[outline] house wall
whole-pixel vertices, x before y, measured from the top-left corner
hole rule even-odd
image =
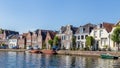
[[[47,33],[45,41],[46,43],[46,47],[47,49],[51,49],[51,45],[47,42],[50,40],[53,40],[50,35],[51,34]]]
[[[26,38],[26,46],[32,46],[32,37],[30,33],[29,33]]]
[[[110,40],[109,34],[110,35],[104,28],[99,28],[97,29],[92,30],[92,33],[91,31],[90,36],[93,36],[95,39],[95,46],[99,46],[98,47],[98,48],[103,49],[105,46],[110,47],[111,47]],[[102,34],[101,32],[102,30]],[[97,45],[97,44],[98,44],[99,45]]]
[[[63,34],[61,34],[61,46],[62,48],[65,47],[65,49],[70,49],[72,46],[72,37],[73,35],[71,30],[65,30],[67,31]]]
[[[43,42],[42,37],[42,35],[38,35],[37,39],[37,43],[39,48],[42,49]]]
[[[18,40],[16,39],[9,39],[8,43],[8,45],[9,43],[8,48],[12,48],[16,46],[18,46]]]
[[[82,33],[84,34],[80,33],[82,34],[75,34],[76,38],[76,48],[80,48],[81,49],[86,47],[85,44],[86,46],[85,41],[86,43],[86,37],[90,34],[88,33]],[[82,39],[82,37],[83,37],[83,38]]]
[[[32,47],[36,46],[37,45],[38,47],[37,41],[38,43],[37,34],[35,33],[33,33],[32,38]]]
[[[25,38],[21,38],[17,40],[19,41],[18,42],[19,48],[23,48],[22,49],[26,48],[25,45],[26,47],[26,43]]]

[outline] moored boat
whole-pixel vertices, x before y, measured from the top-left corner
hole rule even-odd
[[[38,50],[31,50],[28,52],[33,53],[40,53],[42,51]]]
[[[57,54],[56,51],[52,50],[42,50],[42,53],[45,54]]]
[[[99,56],[103,59],[118,59],[120,57],[116,56],[109,54],[102,54]]]

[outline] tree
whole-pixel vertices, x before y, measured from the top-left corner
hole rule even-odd
[[[46,44],[47,43],[43,42],[42,49],[46,49]]]
[[[87,46],[90,50],[91,48],[94,44],[94,38],[91,36],[87,36],[86,39],[86,48]]]
[[[119,50],[120,38],[120,27],[116,27],[112,34],[111,39],[115,42],[118,47],[118,51]]]
[[[53,42],[54,45],[57,46],[58,46],[59,42],[59,40],[58,36],[55,36]]]
[[[49,40],[48,42],[50,46],[51,45],[52,48],[53,44],[53,40]]]
[[[0,33],[1,35],[3,31],[1,30],[3,29],[0,29]]]
[[[72,38],[72,47],[75,51],[76,42],[76,39],[74,35]]]

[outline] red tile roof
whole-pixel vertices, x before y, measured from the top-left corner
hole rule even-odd
[[[103,26],[109,34],[109,31],[110,33],[113,27],[115,25],[110,23],[104,22],[103,22]]]

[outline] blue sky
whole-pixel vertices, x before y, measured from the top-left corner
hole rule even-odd
[[[0,27],[4,29],[9,29],[17,31],[21,32],[19,33],[30,31],[28,30],[42,29],[59,30],[60,27],[65,25],[70,24],[76,26],[84,25],[85,24],[90,22],[94,24],[97,24],[102,22],[106,22],[115,23],[120,20],[120,10],[119,3],[120,5],[120,0],[84,0],[0,0]]]

